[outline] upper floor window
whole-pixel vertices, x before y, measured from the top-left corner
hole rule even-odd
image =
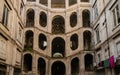
[[[90,27],[90,11],[86,9],[84,11],[83,9],[82,15],[83,23],[83,27]]]
[[[42,11],[40,14],[39,19],[39,23],[42,27],[46,27],[47,23],[47,17],[46,13]]]
[[[0,35],[0,58],[5,59],[6,57],[6,52],[7,44],[7,40]]]
[[[116,42],[117,52],[118,50],[118,55],[120,55],[120,42],[118,42],[117,44]]]
[[[3,23],[6,27],[8,23],[8,16],[9,10],[5,4],[4,6],[2,18],[2,25]]]
[[[27,10],[26,15],[26,27],[30,27],[34,26],[34,21],[35,11],[34,10],[30,8],[30,9]]]
[[[98,17],[98,8],[96,3],[93,8],[94,20]]]
[[[23,3],[21,3],[20,6],[20,15],[22,15],[23,9]]]
[[[22,36],[23,30],[20,23],[19,22],[19,26],[17,30],[17,39],[21,44],[22,42]]]
[[[97,26],[95,30],[96,38],[96,42],[99,43],[100,42],[100,38],[99,27]]]
[[[73,5],[77,3],[77,0],[69,0],[69,6]]]
[[[112,13],[113,12],[114,25],[115,26],[117,26],[120,22],[120,6],[119,5],[115,5],[117,6],[113,9]]]
[[[48,0],[39,0],[39,4],[40,3],[46,6],[48,5]]]
[[[70,25],[71,27],[75,27],[77,24],[77,14],[78,13],[74,12],[70,15]]]
[[[51,7],[54,8],[65,8],[65,0],[51,0]]]

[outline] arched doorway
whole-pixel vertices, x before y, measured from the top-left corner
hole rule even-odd
[[[93,55],[89,54],[86,54],[84,58],[85,64],[85,70],[88,71],[92,71],[93,69]]]
[[[23,67],[24,71],[25,72],[32,71],[32,55],[30,54],[25,54],[24,57],[23,65],[24,69]]]
[[[79,73],[79,60],[76,56],[76,58],[72,59],[71,64],[71,75],[78,75]]]
[[[51,71],[52,69],[51,73],[52,71],[52,75],[65,75],[65,70],[66,72],[65,65],[63,62],[57,61],[53,63],[52,67]]]
[[[46,69],[46,63],[44,59],[43,58],[39,58],[38,61],[38,74],[41,75],[45,75]]]

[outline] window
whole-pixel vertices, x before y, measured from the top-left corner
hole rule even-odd
[[[22,28],[20,22],[19,25],[17,32],[17,40],[22,43]]]
[[[7,49],[6,45],[6,41],[7,43],[6,39],[4,39],[0,34],[0,58],[5,59],[6,59],[6,47]]]
[[[48,5],[48,0],[39,0],[39,4],[40,3],[46,6]]]
[[[2,25],[3,23],[6,27],[7,26],[8,20],[8,13],[9,11],[6,5],[4,5],[3,13],[2,20]]]
[[[77,3],[77,0],[69,0],[69,6],[73,5]]]
[[[100,35],[98,25],[95,30],[96,36],[96,40],[98,44],[100,41]]]
[[[97,4],[95,4],[93,8],[94,16],[94,21],[98,16],[98,11]]]
[[[19,63],[21,62],[21,53],[17,48],[16,57],[16,62]]]
[[[120,11],[119,13],[120,9],[118,4],[113,10],[112,12],[113,12],[114,25],[115,26],[117,26],[120,22]]]
[[[100,54],[101,53],[97,54],[98,60],[99,63],[101,61],[101,57]]]
[[[20,9],[20,15],[22,15],[23,9],[23,4],[21,2]]]
[[[120,42],[118,42],[117,44],[116,42],[117,52],[118,50],[118,55],[120,55]]]

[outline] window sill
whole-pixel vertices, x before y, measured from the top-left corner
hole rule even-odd
[[[112,31],[116,30],[120,25],[120,22],[118,25],[114,26],[113,30]]]
[[[2,23],[0,22],[4,28],[8,30],[9,31],[8,27]]]

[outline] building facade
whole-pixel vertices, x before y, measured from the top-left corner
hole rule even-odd
[[[120,1],[118,0],[62,0],[8,0],[1,0],[0,3],[1,8],[0,15],[0,75],[119,75],[120,73],[120,56],[119,58],[120,52]]]
[[[92,5],[93,5],[92,8],[93,11],[91,12],[93,13],[92,16],[92,25],[93,31],[94,37],[93,35],[94,41],[95,58],[96,61],[94,62],[96,62],[95,67],[95,71],[97,75],[119,75],[120,73],[120,68],[119,64],[120,65],[119,61],[120,61],[119,57],[120,53],[119,51],[120,49],[120,42],[119,44],[120,40],[120,0],[93,0]]]

